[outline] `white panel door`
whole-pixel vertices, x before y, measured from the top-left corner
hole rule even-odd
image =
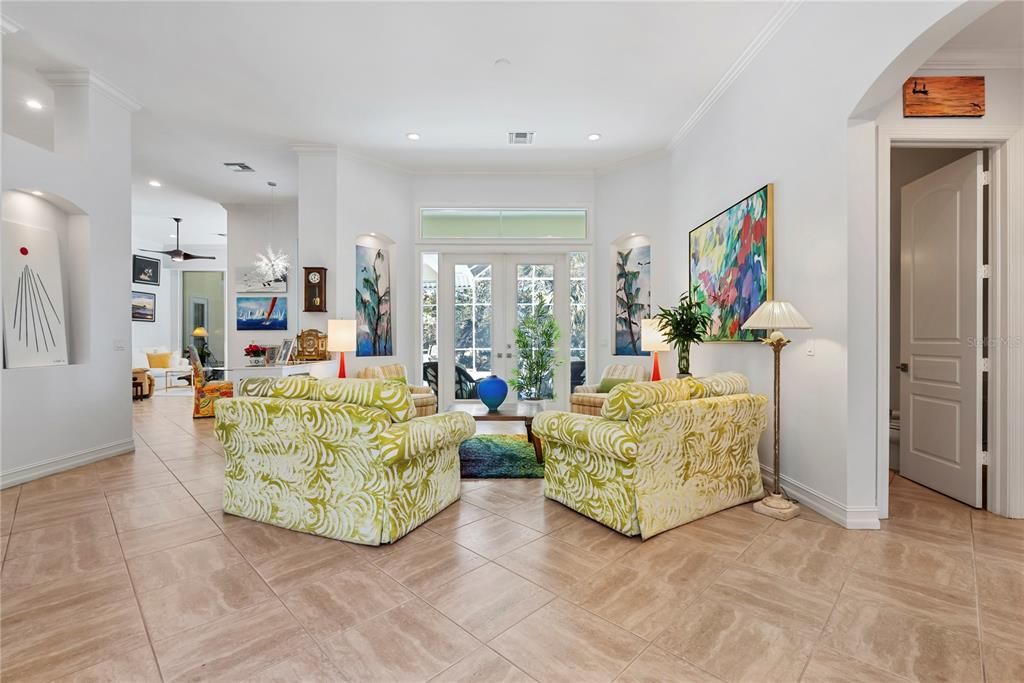
[[[907,478],[978,508],[981,504],[980,360],[981,356],[981,309],[979,275],[981,256],[983,157],[978,151],[901,188],[901,362],[900,405],[901,414],[900,473]]]

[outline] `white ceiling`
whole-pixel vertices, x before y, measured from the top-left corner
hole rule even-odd
[[[779,8],[781,2],[693,3],[142,3],[4,3],[3,14],[22,25],[23,31],[5,37],[4,59],[33,67],[61,65],[91,68],[144,104],[134,121],[135,173],[226,203],[266,197],[266,179],[278,180],[282,196],[295,193],[296,161],[290,142],[337,143],[355,153],[413,170],[532,171],[593,169],[662,148]],[[509,147],[505,135],[510,130],[537,131],[533,147]],[[248,161],[257,174],[232,174],[220,165],[226,161]],[[417,144],[405,139],[409,130],[422,134]],[[596,144],[585,139],[591,131],[603,134]],[[500,57],[512,64],[495,66]]]
[[[1024,46],[1024,3],[1020,0],[1007,0],[982,16],[946,43],[942,49],[1001,50],[1021,50]]]

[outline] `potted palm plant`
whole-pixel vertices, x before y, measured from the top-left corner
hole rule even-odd
[[[562,360],[556,358],[556,348],[561,332],[551,310],[550,301],[542,300],[520,322],[515,331],[515,338],[519,360],[509,382],[510,386],[519,393],[521,400],[540,401],[547,397],[554,397],[552,390],[554,369],[562,364]]]
[[[711,320],[710,314],[706,312],[702,303],[696,300],[696,291],[680,294],[678,306],[668,308],[660,307],[655,319],[659,321],[665,341],[673,345],[677,352],[677,377],[690,376],[690,345],[702,343]]]

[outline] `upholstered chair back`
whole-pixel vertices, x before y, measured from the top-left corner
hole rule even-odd
[[[392,422],[405,422],[416,416],[416,409],[411,395],[407,388],[392,382],[363,379],[320,379],[309,377],[290,377],[286,378],[256,377],[243,379],[240,384],[238,396],[245,397],[278,398],[347,403],[384,411]]]
[[[357,377],[363,379],[379,379],[396,380],[408,383],[405,365],[398,363],[386,365],[367,367],[358,371]]]
[[[629,379],[637,382],[648,381],[650,378],[650,372],[646,366],[637,364],[613,364],[606,367],[602,376],[602,380],[607,379]]]

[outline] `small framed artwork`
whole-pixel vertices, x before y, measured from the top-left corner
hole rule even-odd
[[[264,358],[265,364],[267,366],[272,366],[276,364],[278,355],[280,351],[281,346],[267,346]]]
[[[133,254],[132,271],[132,279],[133,283],[158,286],[160,283],[160,273],[161,261],[158,259]]]
[[[284,340],[280,348],[275,364],[280,365],[287,365],[292,355],[295,341],[292,337],[288,339]]]
[[[156,293],[133,291],[131,307],[132,321],[147,322],[155,322],[156,316]]]

